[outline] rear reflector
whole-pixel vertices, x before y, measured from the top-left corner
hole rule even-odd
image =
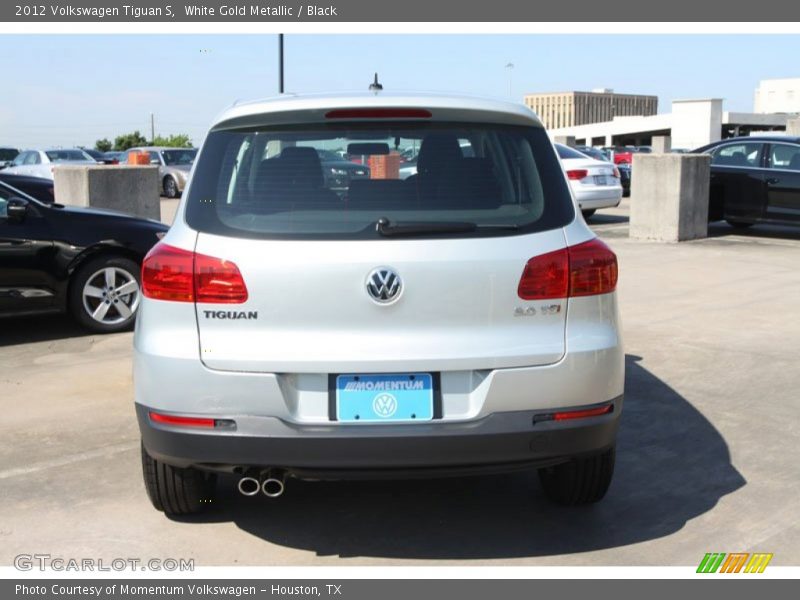
[[[616,287],[618,272],[616,255],[600,240],[596,238],[587,242],[547,253],[530,259],[525,266],[518,287],[518,295],[522,300],[538,300],[597,295],[613,292]]]
[[[553,414],[553,420],[559,421],[592,417],[610,413],[613,409],[613,404],[589,409],[559,412]]]
[[[585,409],[574,410],[551,413],[538,414],[533,417],[533,424],[545,421],[561,421],[587,418],[605,415],[613,412],[614,404],[607,404],[606,405]]]
[[[238,268],[233,262],[173,247],[159,242],[151,250],[145,258],[142,267],[142,289],[145,297],[161,300],[181,302],[197,302],[227,304],[244,303],[248,298],[248,292],[244,281]]]
[[[215,419],[211,418],[198,418],[163,414],[150,411],[149,414],[150,420],[154,422],[168,425],[190,427],[212,428],[215,427]]]
[[[567,171],[568,179],[573,180],[580,180],[588,176],[588,170],[584,169],[578,169],[576,170],[571,170]]]
[[[328,119],[390,119],[423,118],[432,118],[431,112],[425,109],[409,108],[362,108],[360,109],[338,109],[327,112],[325,116]]]

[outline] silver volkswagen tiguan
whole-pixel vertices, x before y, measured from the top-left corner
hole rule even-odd
[[[143,261],[141,302],[135,334],[135,400],[141,436],[145,487],[154,506],[168,514],[192,513],[209,504],[219,473],[230,474],[242,495],[280,496],[288,478],[323,479],[472,475],[509,470],[537,469],[546,496],[563,505],[594,503],[604,496],[612,478],[616,435],[623,397],[624,362],[617,312],[617,258],[583,222],[551,142],[536,115],[521,105],[454,96],[377,93],[287,97],[233,106],[213,122],[171,230]],[[370,168],[370,178],[351,179],[346,189],[329,190],[319,151],[325,150]],[[415,161],[415,174],[400,178],[404,157]]]

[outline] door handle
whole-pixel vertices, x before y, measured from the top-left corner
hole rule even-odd
[[[780,179],[776,178],[767,178],[766,181],[767,184],[771,184],[772,185],[780,183]]]

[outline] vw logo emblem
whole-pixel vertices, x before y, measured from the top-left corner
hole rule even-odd
[[[376,415],[384,418],[388,418],[394,415],[397,409],[397,403],[396,399],[392,394],[386,393],[381,393],[376,396],[373,401],[373,410]]]
[[[388,304],[394,302],[400,297],[403,286],[402,281],[398,274],[392,269],[388,267],[379,267],[372,270],[367,277],[366,282],[366,290],[371,299],[380,304]]]

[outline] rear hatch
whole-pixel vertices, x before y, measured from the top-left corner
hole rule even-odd
[[[238,266],[248,290],[248,301],[238,305],[196,304],[203,363],[212,368],[241,371],[291,372],[371,372],[469,370],[546,364],[557,361],[564,354],[565,301],[526,302],[520,299],[516,291],[528,257],[565,247],[561,229],[524,236],[458,240],[307,241],[302,242],[239,240],[200,233],[196,252],[230,260]],[[389,267],[400,277],[402,288],[397,300],[388,304],[377,303],[366,288],[369,274],[378,267]]]
[[[209,368],[234,371],[335,373],[473,370],[548,364],[558,361],[565,352],[566,301],[562,298],[522,300],[517,290],[528,259],[566,247],[563,227],[574,219],[574,209],[556,154],[543,129],[529,116],[440,110],[381,109],[374,114],[364,110],[312,111],[291,118],[273,115],[211,130],[198,159],[187,198],[186,221],[198,234],[195,251],[237,266],[248,293],[230,303],[198,302],[196,306],[202,360]],[[332,188],[319,151],[333,151],[370,168],[370,179],[351,180],[347,189]],[[399,156],[409,149],[418,151],[418,173],[402,181]]]

